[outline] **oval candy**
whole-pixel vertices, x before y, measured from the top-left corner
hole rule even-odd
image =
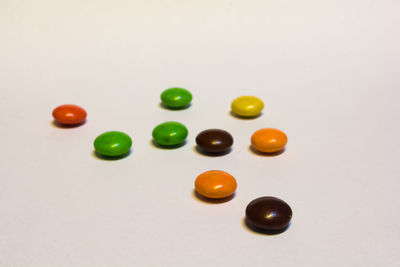
[[[232,195],[235,191],[237,187],[236,181],[234,177],[228,173],[222,171],[216,170],[211,170],[213,171],[208,171],[201,174],[196,178],[195,183],[195,188],[198,193],[204,197],[214,199],[218,199],[225,198]]]
[[[269,128],[264,128],[254,132],[251,138],[251,143],[254,148],[260,152],[269,153],[277,152],[283,150],[287,143],[288,139],[285,133],[277,129]]]
[[[66,104],[57,107],[53,110],[52,115],[56,122],[65,125],[77,125],[81,124],[85,122],[87,116],[87,112],[82,108],[79,106],[70,104]]]
[[[178,122],[171,121],[169,122],[165,122],[160,124],[153,129],[152,134],[154,141],[158,144],[162,146],[175,146],[180,144],[183,143],[188,135],[188,131],[186,127],[182,124]]]
[[[215,153],[224,153],[229,151],[233,143],[233,138],[229,132],[223,130],[217,129],[209,129],[201,132],[197,135],[196,139],[196,143],[202,152],[210,153],[214,154]]]
[[[248,117],[250,118],[259,116],[264,107],[264,105],[263,101],[256,97],[252,96],[244,96],[236,98],[232,103],[231,106],[232,111],[237,115],[241,117]]]
[[[284,230],[289,224],[291,220],[292,216],[292,210],[288,204],[282,200],[274,197],[267,196],[255,199],[249,203],[246,209],[246,217],[247,223],[256,228],[273,231],[276,230]]]
[[[102,134],[97,137],[94,142],[95,151],[102,155],[112,157],[116,157],[121,156],[129,152],[132,145],[132,139],[126,134],[122,132],[116,131],[110,131]]]
[[[170,88],[163,91],[160,97],[163,104],[167,107],[173,109],[181,109],[187,107],[188,107],[191,102],[192,98],[192,94],[187,90],[183,88],[179,88],[178,87],[174,88]]]

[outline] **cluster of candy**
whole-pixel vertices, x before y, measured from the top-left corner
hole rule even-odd
[[[274,197],[260,197],[249,203],[246,209],[246,222],[250,228],[257,231],[280,232],[285,230],[289,225],[292,215],[292,211],[289,205],[284,201]],[[228,199],[232,197],[237,187],[236,179],[231,175],[225,172],[217,170],[213,170],[200,174],[195,181],[195,188],[197,193],[205,199]],[[109,131],[98,136],[94,142],[95,152],[103,157],[122,158],[128,154],[132,145],[132,140],[129,135],[118,131]],[[233,137],[226,131],[219,129],[209,129],[201,132],[197,135],[196,140],[198,151],[205,154],[224,155],[230,152],[233,144]],[[188,135],[187,127],[178,122],[170,121],[159,124],[153,129],[152,136],[155,144],[161,147],[178,147],[183,144]],[[279,129],[265,128],[254,132],[251,138],[252,147],[260,153],[278,153],[285,148],[287,141],[287,136]],[[75,105],[62,105],[53,110],[53,116],[56,122],[61,125],[78,126],[86,122],[87,112],[82,108]],[[251,96],[242,96],[234,100],[231,105],[232,112],[239,117],[255,118],[259,116],[264,107],[264,103],[259,98]],[[181,88],[170,88],[161,93],[162,106],[169,109],[184,109],[190,106],[192,95],[188,90]]]

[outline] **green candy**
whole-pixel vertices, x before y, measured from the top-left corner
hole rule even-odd
[[[110,131],[102,134],[97,137],[94,142],[95,151],[105,156],[115,157],[123,155],[129,152],[130,148],[131,148],[132,142],[131,138],[126,134],[122,132],[116,131]]]
[[[174,146],[180,144],[185,140],[188,135],[188,131],[186,127],[182,124],[177,122],[165,122],[161,124],[160,124],[153,129],[152,136],[156,143],[163,146]]]
[[[174,109],[181,109],[187,107],[190,103],[192,99],[192,95],[188,90],[181,88],[170,88],[162,92],[161,96],[161,100],[164,105],[169,108]]]

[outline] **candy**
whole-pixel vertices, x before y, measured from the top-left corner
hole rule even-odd
[[[132,145],[132,141],[130,137],[126,134],[122,132],[116,131],[110,131],[102,134],[97,137],[94,142],[94,146],[97,153],[106,156],[115,157],[123,155],[129,152]]]
[[[232,111],[237,115],[243,117],[255,117],[259,116],[264,107],[264,103],[258,98],[253,96],[244,96],[236,98],[232,103],[231,106]]]
[[[153,129],[152,134],[154,141],[158,144],[162,146],[175,146],[180,144],[183,143],[188,135],[188,131],[186,127],[182,124],[178,122],[175,122],[171,121],[169,122],[165,122],[160,124]]]
[[[195,188],[198,193],[204,197],[214,199],[218,199],[225,198],[233,194],[237,188],[237,184],[235,178],[231,175],[225,172],[217,170],[212,170],[201,174],[196,178],[195,183]]]
[[[87,115],[86,111],[82,108],[76,105],[65,104],[67,105],[63,105],[59,106],[53,110],[52,115],[56,122],[65,125],[78,125],[84,123],[86,119]]]
[[[197,145],[201,152],[210,153],[223,153],[228,152],[231,147],[233,143],[233,139],[231,135],[226,131],[218,129],[209,129],[201,132],[197,135],[196,140]]]
[[[169,108],[174,109],[181,109],[187,107],[190,103],[192,99],[192,95],[188,90],[181,88],[171,88],[162,92],[161,96],[161,100],[164,105]]]
[[[248,224],[253,227],[265,230],[284,230],[288,225],[292,217],[292,211],[290,207],[287,203],[280,199],[273,197],[268,196],[266,197],[261,197],[254,200],[249,203],[246,209],[246,219]]]
[[[277,129],[268,128],[264,128],[257,131],[252,135],[251,140],[252,146],[257,150],[261,152],[270,153],[277,152],[283,150],[287,143],[287,138],[286,134],[281,131]]]

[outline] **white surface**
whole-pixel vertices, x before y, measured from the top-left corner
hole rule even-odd
[[[279,1],[186,1],[2,0],[0,4],[0,136],[2,151],[0,155],[0,266],[252,266],[400,266],[399,242],[400,238],[399,191],[400,163],[399,93],[400,75],[400,4],[399,0]],[[269,236],[253,233],[243,226],[244,210],[249,201],[263,195],[277,196],[288,202],[294,211],[291,227],[284,234]],[[226,170],[237,178],[238,190],[235,199],[222,204],[207,204],[193,197],[193,184],[197,174],[211,169]],[[122,130],[133,136],[133,151],[129,157],[116,161],[104,161],[92,156],[92,142],[97,135],[108,130]],[[214,158],[203,156],[194,151],[196,133],[213,126],[231,131],[235,139],[234,151],[226,156]],[[249,152],[249,138],[254,131],[264,127],[276,127],[286,132],[289,138],[287,151],[278,157],[261,157]],[[187,145],[175,150],[160,150],[150,144],[152,128],[167,119],[185,123],[190,131]],[[88,122],[80,128],[62,129],[51,126],[52,108],[65,103],[79,104],[88,111]],[[230,103],[236,96],[251,94],[262,98],[266,106],[264,114],[255,120],[238,120],[229,115]],[[161,90],[173,86],[189,88],[194,96],[192,108],[182,111],[169,111],[158,107]]]

